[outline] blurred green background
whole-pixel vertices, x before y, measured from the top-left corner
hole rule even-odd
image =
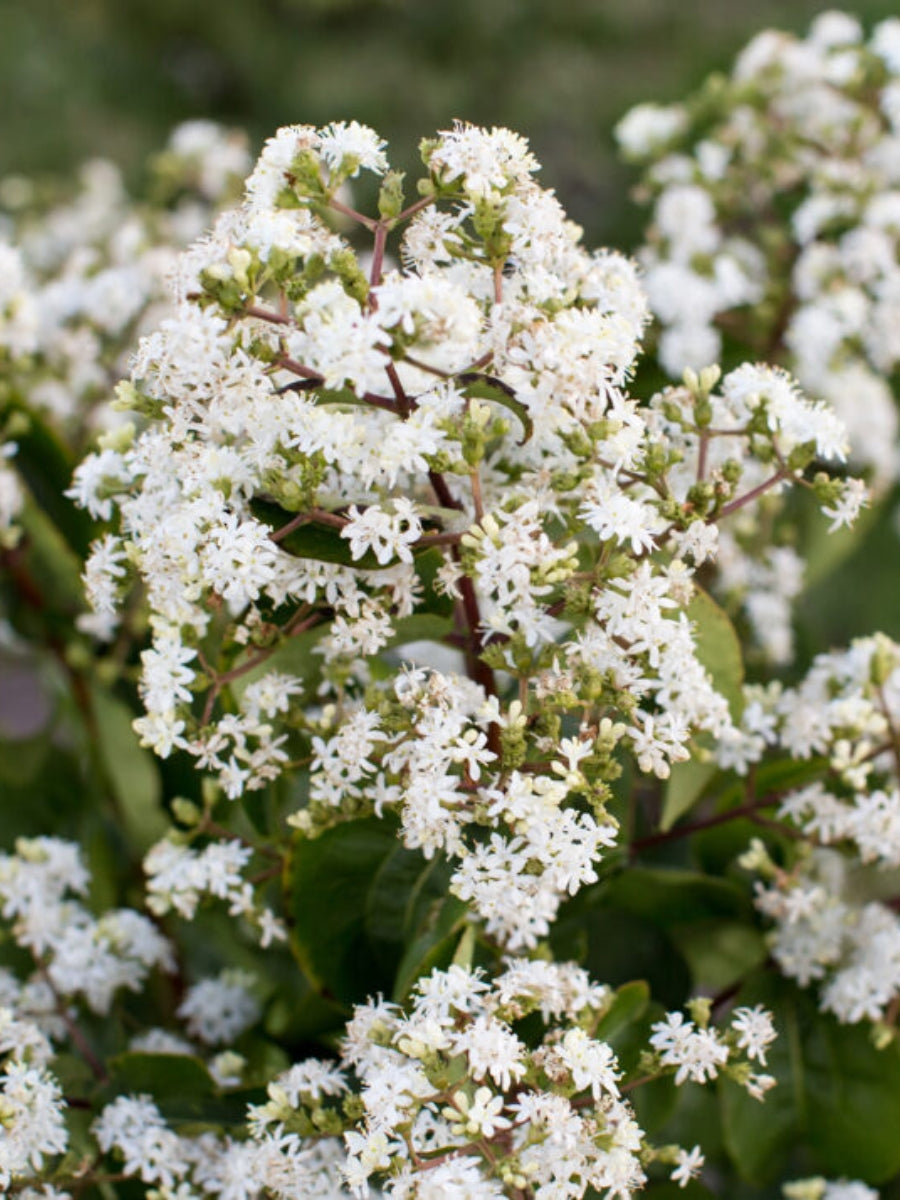
[[[723,0],[214,0],[0,0],[0,98],[5,133],[0,141],[0,173],[65,170],[87,157],[103,154],[136,173],[146,154],[160,147],[173,123],[201,115],[246,127],[255,147],[280,124],[354,118],[372,125],[392,143],[396,165],[414,167],[417,140],[459,117],[484,124],[506,124],[528,135],[544,168],[544,177],[591,239],[626,245],[637,237],[641,215],[627,209],[628,173],[615,164],[611,132],[616,120],[639,99],[676,100],[713,69],[724,68],[751,34],[769,25],[801,31],[823,5],[812,0],[757,0],[752,4]],[[868,24],[897,10],[892,0],[866,0],[854,9]]]

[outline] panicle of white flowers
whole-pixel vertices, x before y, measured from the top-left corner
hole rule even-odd
[[[884,635],[857,639],[847,649],[817,656],[805,678],[795,687],[748,687],[742,720],[719,741],[715,753],[720,766],[745,774],[771,752],[810,764],[808,782],[784,792],[772,806],[800,839],[791,862],[776,865],[761,842],[755,842],[741,862],[762,877],[756,886],[756,905],[775,925],[769,936],[772,954],[782,971],[805,987],[816,982],[821,1007],[848,1023],[886,1020],[900,991],[900,922],[887,897],[892,873],[900,862],[900,781],[897,738],[900,719],[900,647]]]
[[[68,1134],[63,1113],[64,1103],[58,1082],[45,1067],[10,1056],[5,1063],[0,1078],[0,1184],[5,1188],[15,1179],[32,1177],[41,1171],[46,1159],[64,1153],[68,1143]]]
[[[130,341],[141,325],[159,320],[168,304],[167,278],[179,250],[206,228],[213,213],[233,196],[250,165],[244,136],[208,121],[194,121],[175,128],[165,150],[152,165],[153,201],[139,203],[128,197],[118,168],[111,161],[93,160],[82,167],[76,193],[48,206],[26,188],[9,214],[0,251],[3,281],[0,297],[0,342],[9,356],[3,367],[27,396],[28,407],[62,428],[73,446],[82,445],[93,424],[106,422],[100,401],[106,402],[110,382],[124,375]]]
[[[146,905],[157,917],[174,910],[182,919],[192,920],[205,895],[224,901],[230,915],[243,917],[259,931],[261,944],[264,949],[275,940],[284,940],[286,932],[282,921],[260,902],[251,883],[246,880],[243,873],[254,852],[236,839],[212,841],[200,850],[170,839],[163,839],[148,850],[143,863],[146,879]]]
[[[894,868],[900,863],[900,792],[895,743],[900,713],[900,647],[884,635],[855,639],[848,649],[819,655],[798,687],[749,688],[748,702],[736,733],[727,735],[718,751],[720,764],[745,770],[750,763],[760,760],[769,746],[780,747],[797,760],[824,759],[823,776],[784,796],[779,811],[819,844],[850,844],[863,862]]]
[[[772,956],[784,974],[804,986],[816,983],[820,1007],[847,1023],[885,1021],[900,991],[900,924],[892,908],[880,900],[877,880],[866,880],[853,870],[853,862],[835,850],[814,848],[789,871],[778,871],[769,883],[757,883],[756,906],[775,923],[768,937]]]
[[[718,526],[795,483],[810,485],[835,520],[852,504],[830,473],[847,457],[847,435],[829,407],[807,400],[784,371],[759,365],[693,375],[643,407],[625,392],[648,313],[633,264],[610,252],[588,253],[555,197],[534,182],[537,165],[523,140],[508,131],[459,125],[422,145],[427,177],[406,209],[377,134],[354,123],[290,127],[270,138],[247,185],[246,199],[183,257],[175,277],[180,309],[140,342],[126,396],[145,420],[141,432],[126,427],[80,466],[71,493],[98,517],[115,516],[118,531],[99,541],[85,573],[98,628],[110,634],[132,578],[145,587],[153,642],[142,654],[140,740],[161,756],[186,750],[232,800],[264,786],[297,758],[311,758],[310,802],[291,822],[307,835],[365,813],[397,812],[406,846],[456,859],[452,887],[509,949],[531,948],[546,934],[563,897],[596,878],[595,861],[616,833],[605,804],[625,753],[661,779],[689,755],[692,735],[731,731],[731,714],[699,658],[689,617],[694,569],[716,553]],[[380,655],[414,641],[427,613],[430,639],[456,651],[456,671],[437,661],[389,680],[370,669]],[[321,707],[293,702],[308,685],[290,670],[292,639],[316,644]],[[362,169],[383,177],[377,218],[355,212],[343,188]],[[336,214],[375,238],[368,265],[328,222]],[[201,889],[184,882],[154,886],[154,904],[190,905]],[[518,679],[518,698],[499,701],[499,671]],[[400,234],[401,268],[384,258],[388,235]],[[575,713],[580,725],[563,754],[560,729]],[[233,906],[241,886],[219,882]]]
[[[226,969],[216,978],[205,979],[189,987],[177,1011],[178,1016],[184,1020],[191,1036],[207,1044],[229,1044],[256,1022],[261,1012],[260,1004],[251,991],[254,980],[250,973],[237,969]]]
[[[21,1013],[7,1007],[0,1007],[0,1056],[4,1057],[0,1075],[0,1185],[7,1189],[12,1182],[33,1178],[42,1172],[46,1162],[65,1152],[68,1144],[68,1133],[64,1112],[66,1106],[59,1083],[48,1067],[53,1051],[48,1039],[38,1026],[23,1018]]]
[[[17,943],[31,952],[47,983],[60,998],[82,996],[93,1012],[107,1013],[114,994],[120,987],[138,991],[153,968],[173,969],[172,948],[148,918],[131,909],[108,910],[98,918],[68,893],[84,894],[89,880],[77,845],[48,837],[18,840],[15,855],[0,854],[0,911],[12,924],[12,933]]]
[[[682,1187],[704,1166],[700,1149],[649,1143],[625,1094],[632,1088],[611,1047],[596,1032],[616,1000],[612,989],[595,983],[574,963],[506,959],[493,981],[479,970],[457,965],[422,976],[404,1007],[377,999],[357,1007],[347,1025],[339,1061],[308,1060],[295,1063],[268,1082],[266,1102],[249,1106],[246,1122],[221,1132],[173,1129],[150,1094],[120,1094],[105,1105],[91,1124],[91,1135],[121,1176],[151,1185],[160,1198],[253,1197],[265,1191],[282,1200],[308,1195],[440,1197],[464,1187],[466,1195],[504,1197],[566,1195],[579,1198],[592,1188],[626,1200],[642,1188],[654,1163],[666,1167]],[[27,1180],[67,1147],[67,1134],[59,1088],[36,1055],[34,1036],[23,1036],[8,1052],[0,1098],[0,1181]],[[749,1070],[752,1059],[763,1063],[774,1034],[765,1009],[738,1009],[721,1035],[708,1026],[708,1003],[693,1003],[700,1030],[674,1012],[656,1025],[637,1071],[682,1072],[704,1083],[723,1069],[755,1093],[767,1085]],[[158,1029],[135,1040],[133,1048],[144,1053],[190,1054],[190,1044]],[[209,1024],[217,1008],[232,1006],[221,988],[242,982],[222,978],[218,996],[190,1006]],[[220,1087],[235,1086],[224,1072],[240,1056],[219,1054]],[[524,1042],[516,1029],[530,1015],[543,1030]],[[12,1029],[13,1019],[0,1009],[0,1028]],[[240,1030],[232,1023],[222,1037],[231,1041]],[[704,1037],[713,1054],[697,1049]]]
[[[889,380],[900,358],[897,312],[900,284],[897,245],[900,228],[898,141],[900,134],[900,62],[895,49],[900,26],[894,17],[881,21],[867,37],[856,17],[830,11],[815,20],[805,37],[768,30],[754,38],[739,55],[729,76],[717,76],[686,102],[665,107],[641,105],[626,116],[616,131],[625,156],[644,165],[643,197],[654,205],[641,257],[650,304],[661,325],[657,356],[666,371],[677,378],[687,366],[697,369],[720,357],[723,334],[787,365],[809,391],[827,401],[848,427],[855,462],[867,467],[879,492],[892,484],[900,468],[900,428]]]
[[[300,1064],[269,1086],[269,1103],[251,1110],[250,1125],[257,1143],[268,1144],[295,1131],[335,1141],[343,1129],[343,1177],[353,1195],[366,1196],[376,1183],[384,1196],[445,1196],[458,1187],[473,1196],[554,1195],[565,1185],[567,1195],[582,1196],[590,1186],[614,1196],[629,1197],[646,1182],[645,1166],[655,1161],[674,1164],[673,1178],[683,1186],[703,1165],[700,1150],[650,1146],[621,1090],[622,1072],[611,1046],[592,1035],[614,999],[611,990],[595,985],[574,965],[512,959],[490,984],[480,973],[457,965],[420,979],[407,1010],[380,1000],[358,1007],[349,1024],[341,1058],[363,1086],[358,1100],[348,1096],[347,1076],[319,1062]],[[746,1049],[747,1058],[762,1058],[774,1035],[764,1010],[739,1010],[728,1038],[732,1047]],[[540,1044],[525,1045],[511,1023],[539,1011],[547,1027]],[[716,1048],[715,1065],[701,1074],[708,1081],[729,1059],[729,1045],[708,1029],[704,1032]],[[664,1051],[653,1060],[658,1071],[677,1065]],[[699,1078],[697,1052],[692,1052],[693,1078]],[[340,1107],[324,1105],[329,1097],[342,1100]],[[662,1040],[657,1033],[649,1040],[654,1051]]]

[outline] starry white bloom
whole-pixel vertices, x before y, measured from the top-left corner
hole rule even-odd
[[[189,1166],[181,1141],[175,1133],[167,1127],[156,1105],[148,1095],[120,1096],[105,1107],[93,1124],[93,1132],[101,1148],[107,1152],[114,1151],[123,1159],[125,1173],[136,1176],[146,1183],[157,1183],[169,1188],[174,1187],[179,1178],[186,1175]]]
[[[747,1056],[765,1066],[767,1048],[777,1037],[771,1014],[758,1005],[753,1008],[743,1007],[736,1009],[731,1021],[731,1028],[738,1034],[737,1045],[746,1052]]]
[[[686,1187],[690,1180],[699,1176],[705,1160],[699,1146],[695,1146],[689,1151],[678,1149],[677,1166],[670,1172],[670,1178],[682,1188]]]
[[[56,1080],[44,1067],[31,1065],[14,1059],[7,1061],[0,1076],[0,1109],[2,1113],[3,1135],[0,1139],[0,1183],[5,1187],[16,1178],[32,1176],[42,1169],[45,1159],[64,1153],[68,1144],[68,1134],[63,1113],[64,1103],[60,1087]]]
[[[208,1044],[221,1044],[231,1042],[256,1021],[260,1014],[259,1003],[249,989],[253,982],[252,977],[239,970],[225,970],[218,977],[203,980],[189,988],[178,1010],[178,1016],[185,1021],[189,1034]]]

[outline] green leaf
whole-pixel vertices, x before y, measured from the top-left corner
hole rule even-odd
[[[141,747],[132,726],[134,715],[128,705],[98,685],[91,686],[91,700],[97,728],[98,750],[117,802],[117,809],[135,850],[143,851],[165,834],[170,824],[161,803],[161,781],[155,758],[150,751]]]
[[[310,390],[311,399],[318,406],[336,405],[346,407],[358,407],[371,409],[373,404],[359,396],[350,388],[334,389],[315,388]]]
[[[280,548],[293,556],[365,569],[379,569],[380,565],[373,551],[367,551],[361,558],[353,559],[349,540],[342,537],[339,529],[310,522],[295,529],[279,541]],[[297,516],[274,503],[256,498],[251,501],[250,508],[257,520],[268,525],[275,531],[283,527]]]
[[[833,1017],[819,1012],[812,997],[781,977],[769,973],[758,975],[738,996],[740,1004],[763,1004],[772,1011],[779,1037],[770,1050],[767,1070],[778,1082],[760,1103],[731,1081],[722,1080],[721,1092],[725,1139],[729,1154],[744,1179],[761,1185],[775,1179],[790,1151],[803,1147],[808,1153],[811,1171],[828,1176],[860,1179],[870,1184],[880,1184],[900,1171],[900,1048],[895,1043],[880,1051],[872,1045],[868,1025],[842,1025]]]
[[[123,1090],[137,1093],[148,1092],[156,1099],[164,1099],[179,1095],[192,1096],[211,1095],[215,1090],[215,1084],[202,1060],[198,1056],[174,1054],[128,1051],[113,1057],[108,1064],[111,1075]]]
[[[403,955],[396,972],[393,993],[394,1000],[402,1001],[408,996],[417,979],[435,969],[445,969],[452,962],[458,944],[468,925],[469,910],[464,902],[453,896],[447,896]]]
[[[292,919],[291,946],[310,981],[325,997],[350,1006],[379,991],[391,992],[398,974],[411,972],[450,933],[440,922],[446,895],[448,868],[441,860],[427,861],[420,852],[407,849],[398,842],[396,820],[371,818],[342,823],[314,839],[297,839],[293,848],[287,871],[287,903]],[[454,911],[453,927],[460,914]]]
[[[690,975],[684,960],[665,931],[649,920],[618,907],[607,906],[611,901],[598,888],[592,897],[578,897],[563,907],[551,931],[550,940],[556,959],[579,959],[593,977],[614,986],[640,979],[646,980],[653,995],[669,1008],[678,1007],[683,1003],[690,986]]]
[[[420,923],[429,906],[446,895],[449,872],[444,859],[425,860],[420,852],[407,849],[395,841],[393,850],[382,862],[374,876],[366,898],[365,924],[367,933],[378,954],[379,948],[392,971],[396,966],[396,948],[416,935]]]
[[[35,506],[27,506],[19,519],[26,537],[25,548],[29,571],[40,589],[45,605],[54,612],[65,614],[71,622],[71,616],[85,609],[85,597],[81,578],[83,562],[65,538],[59,528],[42,509]]]
[[[67,542],[79,561],[86,559],[94,529],[93,521],[85,510],[80,509],[63,494],[69,488],[76,462],[53,431],[41,419],[35,411],[20,404],[11,406],[25,417],[25,430],[16,433],[15,440],[18,447],[14,462],[16,468],[26,483],[33,498]]]
[[[594,1036],[599,1040],[609,1041],[634,1021],[641,1017],[647,1008],[650,997],[650,991],[646,981],[638,980],[624,984],[617,989],[612,1004],[599,1023]]]
[[[715,1194],[696,1180],[692,1180],[684,1187],[677,1183],[669,1180],[652,1183],[645,1190],[641,1192],[642,1200],[714,1200]]]
[[[148,1053],[129,1051],[113,1057],[108,1064],[110,1073],[109,1100],[124,1093],[150,1094],[166,1119],[174,1124],[189,1123],[238,1124],[245,1118],[248,1100],[258,1102],[266,1097],[261,1089],[236,1091],[223,1096],[219,1092],[204,1063],[197,1056]]]
[[[806,511],[801,518],[803,529],[801,542],[805,561],[803,580],[804,592],[809,590],[824,582],[831,573],[839,567],[858,549],[882,518],[885,505],[873,504],[863,509],[852,528],[844,528],[829,532],[827,520],[816,506],[812,512]]]
[[[385,648],[397,647],[408,643],[424,641],[441,642],[453,628],[451,619],[445,616],[428,613],[415,613],[395,621],[392,634]]]
[[[721,607],[701,588],[695,586],[695,593],[686,611],[689,618],[694,623],[694,636],[698,659],[709,673],[715,688],[727,700],[733,720],[738,721],[743,711],[743,695],[744,667],[740,643],[731,621]]]
[[[734,986],[765,961],[768,952],[763,934],[755,926],[734,920],[714,918],[670,929],[670,934],[690,968],[696,990],[701,988],[710,993],[722,992]]]
[[[692,757],[689,761],[673,764],[665,790],[660,823],[661,832],[666,832],[695,805],[719,770],[714,761],[704,762]]]
[[[458,376],[457,381],[465,385],[464,396],[471,398],[477,398],[489,400],[499,404],[513,412],[522,426],[524,435],[519,444],[523,445],[529,441],[533,434],[533,423],[527,406],[516,398],[516,393],[510,386],[495,377],[475,372],[468,372]]]
[[[330,630],[329,623],[323,623],[286,639],[268,658],[233,681],[228,688],[240,698],[249,684],[258,680],[270,672],[281,672],[301,681],[305,685],[307,693],[319,682],[323,657],[315,651],[318,643]]]
[[[419,605],[426,613],[452,617],[454,610],[454,603],[451,597],[436,590],[435,582],[438,572],[445,562],[444,554],[435,546],[414,555],[414,567],[423,589],[423,597]]]
[[[753,909],[745,891],[737,883],[682,869],[633,867],[617,876],[608,886],[607,903],[642,916],[658,925],[668,928],[688,922],[705,920],[714,917],[751,917]]]
[[[31,783],[45,765],[51,748],[51,738],[49,734],[42,732],[33,737],[12,739],[0,738],[0,784],[7,784],[20,787]],[[0,661],[0,668],[4,664]]]
[[[368,894],[380,868],[396,847],[395,831],[388,822],[373,818],[336,825],[314,839],[298,838],[294,843],[287,870],[287,904],[291,919],[291,947],[306,974],[325,996],[349,1005],[365,999],[369,993],[384,989],[390,984],[367,935],[366,918]]]
[[[279,1040],[294,1043],[313,1040],[343,1032],[346,1021],[346,1013],[343,1007],[325,998],[311,987],[306,979],[298,972],[300,986],[294,986],[288,991],[280,991],[266,1010],[265,1029],[267,1035]]]

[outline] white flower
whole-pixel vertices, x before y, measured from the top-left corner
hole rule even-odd
[[[677,1164],[670,1174],[672,1181],[678,1183],[683,1189],[691,1179],[698,1177],[706,1159],[698,1146],[694,1146],[690,1152],[680,1148],[677,1153]]]
[[[736,1009],[732,1017],[731,1026],[738,1034],[737,1046],[746,1051],[748,1058],[756,1060],[766,1066],[766,1049],[776,1038],[772,1015],[758,1005],[753,1008],[743,1007]]]
[[[191,1035],[208,1044],[228,1044],[254,1023],[260,1015],[260,1005],[248,989],[254,980],[243,971],[225,970],[217,978],[205,979],[189,988],[177,1011],[179,1016],[184,1020]]]

